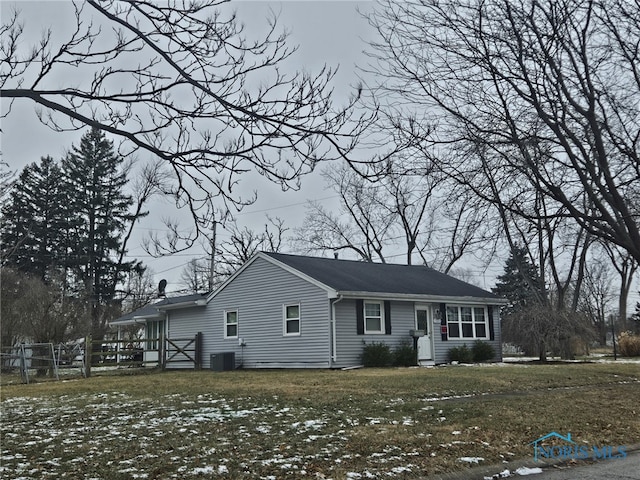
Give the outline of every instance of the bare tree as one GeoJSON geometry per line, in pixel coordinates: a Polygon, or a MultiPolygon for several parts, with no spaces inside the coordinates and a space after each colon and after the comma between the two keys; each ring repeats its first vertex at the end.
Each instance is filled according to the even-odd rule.
{"type": "Polygon", "coordinates": [[[446,273],[466,254],[491,240],[485,219],[474,198],[450,187],[452,182],[447,182],[434,167],[424,162],[418,171],[404,157],[395,162],[387,161],[384,174],[372,182],[346,165],[333,169],[326,169],[323,174],[327,185],[338,195],[340,207],[338,211],[330,211],[318,203],[310,202],[303,226],[296,230],[294,241],[297,248],[304,252],[326,252],[351,251],[364,261],[377,261],[386,262],[392,251],[399,251],[409,266],[417,259],[421,263],[446,273]]]}
{"type": "Polygon", "coordinates": [[[223,282],[254,255],[260,251],[278,252],[282,249],[288,229],[282,219],[268,217],[261,231],[239,226],[236,219],[228,219],[222,224],[215,244],[203,245],[203,249],[206,253],[204,257],[191,259],[181,273],[181,283],[191,293],[202,293],[210,291],[210,287],[215,288],[223,282]],[[215,254],[212,258],[211,247],[215,246],[215,254]]]}
{"type": "Polygon", "coordinates": [[[607,328],[607,321],[611,316],[612,312],[611,303],[614,297],[610,264],[607,259],[595,258],[590,261],[586,270],[584,290],[581,300],[580,305],[581,310],[588,315],[597,333],[598,342],[602,346],[606,346],[607,328]]]}
{"type": "Polygon", "coordinates": [[[325,66],[316,73],[285,73],[281,67],[297,50],[287,45],[287,32],[279,32],[274,14],[267,22],[265,35],[251,40],[234,13],[219,0],[187,2],[168,0],[164,2],[140,1],[86,1],[73,2],[75,25],[61,41],[49,27],[33,45],[28,45],[26,29],[40,26],[24,23],[17,10],[4,18],[0,31],[0,95],[7,104],[2,116],[9,116],[14,102],[34,102],[42,122],[57,131],[80,129],[88,125],[103,130],[122,140],[119,153],[125,155],[142,150],[161,160],[173,175],[170,193],[179,207],[188,208],[197,222],[189,246],[208,225],[216,198],[237,209],[253,200],[235,192],[241,174],[252,170],[285,187],[297,187],[298,176],[312,170],[319,161],[348,156],[366,120],[353,114],[359,90],[344,107],[334,107],[331,97],[334,70],[325,66]],[[61,87],[58,78],[74,79],[61,87]]]}
{"type": "Polygon", "coordinates": [[[618,300],[618,317],[623,330],[627,330],[627,307],[628,299],[634,276],[640,265],[628,252],[618,247],[608,244],[602,244],[603,247],[613,266],[618,274],[620,282],[618,300]]]}
{"type": "Polygon", "coordinates": [[[134,271],[128,272],[124,282],[123,289],[120,293],[121,297],[121,311],[133,311],[149,303],[154,298],[158,296],[157,286],[153,283],[153,274],[146,268],[141,271],[134,271]]]}
{"type": "Polygon", "coordinates": [[[216,252],[215,273],[215,285],[219,283],[233,273],[256,253],[260,251],[279,252],[282,248],[288,228],[284,225],[284,220],[277,217],[273,218],[268,216],[263,229],[257,231],[246,227],[239,227],[236,221],[232,221],[225,225],[225,231],[229,234],[229,238],[220,242],[216,252]]]}
{"type": "Polygon", "coordinates": [[[26,342],[47,342],[57,343],[65,341],[77,334],[77,328],[83,313],[80,305],[73,299],[69,299],[61,295],[62,287],[61,282],[53,282],[49,285],[45,284],[41,279],[10,268],[2,268],[0,285],[2,301],[1,305],[2,319],[2,346],[9,346],[21,341],[26,342]]]}
{"type": "Polygon", "coordinates": [[[573,351],[565,350],[574,340],[589,341],[593,336],[593,331],[587,319],[583,314],[566,310],[555,310],[543,305],[535,305],[518,311],[503,320],[503,341],[511,342],[522,347],[527,354],[537,355],[541,361],[546,361],[548,353],[559,354],[564,358],[569,359],[573,358],[573,351]]]}
{"type": "Polygon", "coordinates": [[[200,293],[207,292],[209,289],[210,268],[207,260],[203,258],[192,258],[186,265],[181,272],[180,279],[182,286],[184,286],[189,293],[200,293]]]}
{"type": "Polygon", "coordinates": [[[386,98],[387,118],[395,118],[391,126],[416,144],[447,147],[449,158],[442,166],[450,175],[496,203],[503,210],[534,219],[569,217],[589,234],[625,249],[636,261],[640,260],[640,119],[637,108],[640,97],[640,9],[636,3],[619,0],[590,1],[568,0],[535,2],[528,0],[493,0],[462,3],[456,0],[395,2],[386,0],[368,17],[379,37],[372,45],[371,61],[364,71],[378,75],[379,81],[371,96],[386,98]],[[522,197],[534,198],[536,194],[554,201],[554,207],[546,212],[520,209],[522,197]],[[482,175],[491,169],[501,197],[495,198],[482,175]]]}
{"type": "Polygon", "coordinates": [[[384,248],[390,244],[395,220],[384,207],[386,199],[380,185],[372,183],[345,165],[333,169],[328,168],[323,171],[323,176],[328,186],[338,195],[340,206],[339,212],[332,212],[316,202],[310,202],[307,207],[307,212],[302,227],[296,230],[294,242],[299,250],[304,252],[349,251],[356,254],[361,260],[386,262],[384,248]]]}

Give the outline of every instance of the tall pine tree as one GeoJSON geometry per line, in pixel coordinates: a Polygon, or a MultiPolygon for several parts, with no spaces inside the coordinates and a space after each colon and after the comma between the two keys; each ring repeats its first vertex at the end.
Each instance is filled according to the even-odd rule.
{"type": "Polygon", "coordinates": [[[63,195],[63,177],[61,169],[51,157],[42,157],[39,164],[33,163],[25,167],[11,190],[7,201],[2,210],[3,219],[0,233],[2,240],[2,266],[10,266],[47,282],[56,270],[63,269],[65,261],[65,250],[59,247],[64,244],[64,238],[66,234],[65,204],[67,200],[63,195]]]}
{"type": "Polygon", "coordinates": [[[510,301],[509,305],[504,308],[503,315],[508,315],[514,312],[531,306],[544,304],[544,287],[540,279],[536,266],[531,263],[527,255],[527,251],[524,247],[514,246],[510,256],[506,261],[503,274],[497,277],[496,286],[491,290],[496,294],[505,298],[510,301]]]}
{"type": "Polygon", "coordinates": [[[126,194],[127,177],[123,167],[123,158],[115,154],[112,144],[101,131],[93,129],[85,134],[77,147],[73,146],[69,154],[58,164],[50,157],[43,157],[40,163],[26,166],[10,189],[2,209],[2,220],[0,227],[2,266],[15,269],[29,276],[43,280],[49,287],[57,289],[61,304],[72,300],[75,306],[80,300],[89,306],[91,323],[85,325],[84,331],[100,339],[105,332],[109,314],[119,314],[119,306],[113,302],[117,287],[130,272],[142,273],[144,269],[139,262],[125,262],[127,230],[137,218],[147,214],[139,208],[131,215],[132,198],[126,194]]]}
{"type": "Polygon", "coordinates": [[[121,263],[119,259],[121,251],[126,247],[121,242],[122,234],[129,222],[136,221],[129,211],[133,202],[131,197],[124,192],[127,182],[126,174],[123,170],[123,159],[114,152],[113,145],[100,130],[92,129],[81,138],[80,146],[74,146],[62,162],[62,169],[68,194],[68,209],[75,254],[71,266],[77,277],[81,281],[91,309],[91,332],[95,338],[101,338],[104,334],[109,311],[116,291],[116,287],[126,273],[135,269],[142,270],[141,264],[134,262],[121,263]]]}

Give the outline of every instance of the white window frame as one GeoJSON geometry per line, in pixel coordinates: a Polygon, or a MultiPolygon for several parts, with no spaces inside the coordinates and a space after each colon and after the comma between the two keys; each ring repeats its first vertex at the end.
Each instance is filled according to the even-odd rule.
{"type": "Polygon", "coordinates": [[[300,303],[289,303],[287,304],[283,304],[283,336],[301,336],[301,307],[300,303]],[[287,309],[290,307],[298,307],[298,317],[292,318],[287,318],[287,309]],[[298,321],[298,332],[288,332],[288,323],[292,321],[298,321]]]}
{"type": "Polygon", "coordinates": [[[229,309],[224,311],[224,339],[237,339],[239,334],[239,313],[238,309],[229,309]],[[232,336],[228,335],[228,325],[236,325],[236,335],[232,336]],[[236,313],[235,323],[229,323],[228,313],[236,313]]]}
{"type": "Polygon", "coordinates": [[[447,326],[447,336],[449,339],[470,340],[490,340],[488,309],[486,305],[481,305],[463,304],[457,305],[447,304],[445,309],[453,308],[457,308],[457,319],[451,322],[447,311],[445,311],[447,326]],[[463,324],[471,324],[473,337],[465,337],[463,334],[463,324]],[[471,321],[463,321],[462,312],[462,308],[469,308],[471,311],[471,321]],[[484,322],[477,322],[475,318],[476,314],[475,309],[483,309],[484,322]],[[485,336],[476,336],[476,325],[484,325],[485,331],[485,336]],[[450,325],[453,324],[458,324],[458,336],[452,336],[450,325]]]}
{"type": "Polygon", "coordinates": [[[385,325],[384,306],[384,302],[381,301],[365,300],[363,302],[363,314],[364,330],[364,334],[385,334],[385,325]],[[380,318],[380,330],[369,330],[367,327],[367,318],[380,318]],[[367,304],[374,304],[379,305],[380,311],[379,317],[375,316],[367,315],[367,304]]]}

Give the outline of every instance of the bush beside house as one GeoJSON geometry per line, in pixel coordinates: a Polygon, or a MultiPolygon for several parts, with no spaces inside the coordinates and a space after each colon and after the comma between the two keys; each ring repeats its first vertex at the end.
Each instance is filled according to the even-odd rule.
{"type": "Polygon", "coordinates": [[[495,355],[495,352],[492,346],[486,342],[477,340],[470,349],[466,344],[462,346],[449,349],[448,353],[449,361],[452,362],[464,363],[485,362],[493,359],[495,355]]]}
{"type": "Polygon", "coordinates": [[[362,356],[362,364],[366,367],[413,366],[417,365],[416,351],[408,341],[397,346],[392,350],[387,344],[380,342],[375,342],[364,346],[362,356]]]}

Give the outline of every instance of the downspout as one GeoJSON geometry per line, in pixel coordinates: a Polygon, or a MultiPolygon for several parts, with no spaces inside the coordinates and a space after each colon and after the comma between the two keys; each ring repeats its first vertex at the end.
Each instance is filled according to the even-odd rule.
{"type": "Polygon", "coordinates": [[[331,302],[331,332],[332,336],[331,355],[332,364],[337,361],[337,350],[336,327],[336,322],[335,305],[343,300],[343,296],[339,294],[337,299],[331,302]]]}

